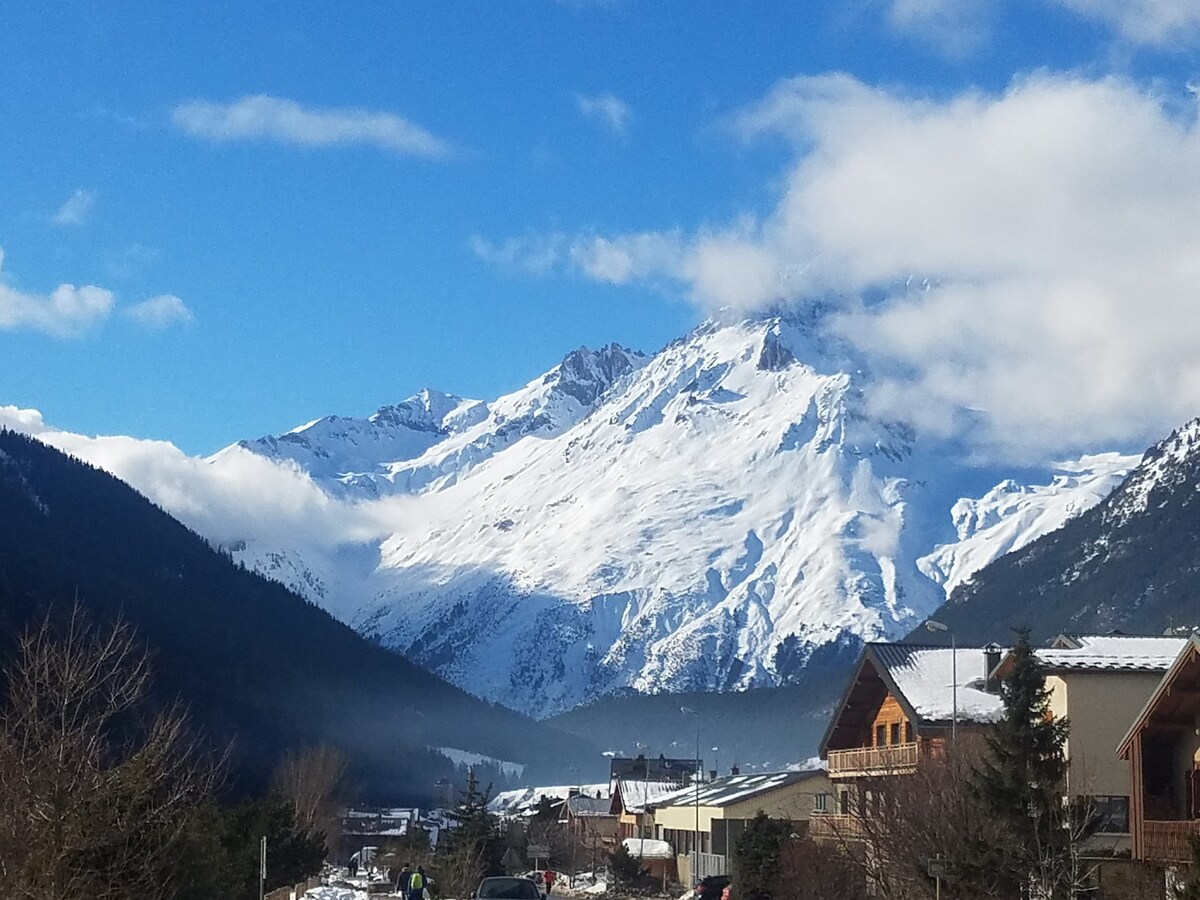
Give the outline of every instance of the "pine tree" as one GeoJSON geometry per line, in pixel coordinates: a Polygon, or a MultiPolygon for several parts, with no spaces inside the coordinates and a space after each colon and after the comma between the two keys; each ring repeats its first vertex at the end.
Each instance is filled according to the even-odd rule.
{"type": "Polygon", "coordinates": [[[1001,686],[1004,713],[987,738],[988,755],[976,773],[974,787],[981,802],[1005,828],[1009,841],[977,849],[975,865],[981,875],[985,873],[1007,893],[1014,895],[1034,880],[1047,881],[1039,874],[1061,863],[1064,868],[1072,834],[1078,836],[1078,829],[1065,828],[1064,816],[1072,814],[1063,801],[1066,771],[1064,744],[1069,732],[1069,721],[1051,717],[1043,667],[1031,647],[1028,630],[1021,630],[1012,653],[1013,666],[1001,686]]]}
{"type": "Polygon", "coordinates": [[[733,878],[739,898],[746,900],[770,900],[772,885],[776,882],[782,848],[792,833],[791,821],[771,818],[760,810],[747,824],[736,844],[733,862],[733,878]]]}
{"type": "Polygon", "coordinates": [[[438,842],[439,885],[445,888],[448,896],[469,896],[480,878],[504,873],[502,862],[505,846],[495,818],[487,808],[491,788],[481,789],[473,770],[469,770],[466,788],[452,814],[457,824],[438,842]]]}
{"type": "Polygon", "coordinates": [[[623,842],[617,844],[610,857],[610,864],[615,883],[626,888],[634,887],[639,881],[643,873],[640,861],[634,858],[623,842]]]}

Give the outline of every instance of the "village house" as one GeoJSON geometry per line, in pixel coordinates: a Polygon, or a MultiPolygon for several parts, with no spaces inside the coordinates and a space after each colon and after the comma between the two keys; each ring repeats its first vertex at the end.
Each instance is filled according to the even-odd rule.
{"type": "Polygon", "coordinates": [[[979,745],[981,733],[1002,715],[1002,705],[995,682],[988,679],[1004,654],[1000,647],[950,649],[945,647],[909,644],[867,643],[819,746],[820,757],[826,760],[834,797],[813,818],[810,833],[816,838],[853,838],[866,811],[866,785],[873,779],[913,774],[922,760],[941,757],[952,741],[979,745]]]}
{"type": "MultiPolygon", "coordinates": [[[[1130,853],[1129,814],[1132,790],[1129,766],[1113,752],[1187,642],[1186,638],[1167,636],[1112,635],[1061,635],[1034,652],[1045,669],[1051,715],[1070,720],[1070,732],[1064,749],[1067,762],[1067,793],[1073,802],[1084,803],[1100,821],[1096,834],[1089,843],[1089,854],[1126,856],[1130,853]]],[[[1006,656],[992,675],[999,680],[1005,677],[1012,666],[1012,656],[1006,656]]]]}
{"type": "Polygon", "coordinates": [[[1118,754],[1126,763],[1131,786],[1129,812],[1132,852],[1134,859],[1167,864],[1191,864],[1192,858],[1190,841],[1200,837],[1200,638],[1194,635],[1186,639],[1174,662],[1163,676],[1119,744],[1118,754]]]}
{"type": "Polygon", "coordinates": [[[618,818],[620,838],[653,837],[653,819],[649,807],[658,800],[674,792],[684,785],[692,783],[695,775],[700,769],[701,761],[694,759],[674,759],[663,756],[656,758],[641,755],[633,758],[618,757],[610,761],[610,773],[611,813],[618,818]]]}
{"type": "Polygon", "coordinates": [[[827,803],[832,786],[823,768],[805,771],[749,774],[734,774],[705,783],[680,789],[654,803],[654,836],[674,850],[679,881],[688,885],[700,877],[728,874],[730,855],[749,820],[761,812],[773,818],[790,820],[797,831],[802,832],[810,818],[827,803]],[[694,849],[699,851],[697,870],[693,874],[690,855],[694,849]]]}

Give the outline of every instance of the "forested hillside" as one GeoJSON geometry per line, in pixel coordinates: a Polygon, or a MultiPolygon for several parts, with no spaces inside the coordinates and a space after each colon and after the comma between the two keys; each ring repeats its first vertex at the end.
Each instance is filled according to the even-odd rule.
{"type": "Polygon", "coordinates": [[[324,741],[338,745],[349,755],[362,795],[378,800],[423,799],[432,795],[434,780],[455,775],[450,762],[426,748],[448,746],[531,765],[535,773],[554,777],[574,761],[595,752],[582,741],[554,732],[508,710],[479,701],[393,653],[376,646],[288,590],[242,568],[119,480],[22,435],[0,430],[0,651],[7,660],[22,629],[54,609],[66,610],[75,600],[101,623],[123,615],[154,655],[155,692],[162,704],[182,697],[193,718],[216,746],[232,741],[231,773],[234,786],[259,787],[283,751],[324,741]]]}

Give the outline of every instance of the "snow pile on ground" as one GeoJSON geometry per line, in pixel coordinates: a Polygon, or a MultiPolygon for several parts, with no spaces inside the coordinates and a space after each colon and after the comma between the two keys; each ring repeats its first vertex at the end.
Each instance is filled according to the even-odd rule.
{"type": "Polygon", "coordinates": [[[347,888],[323,886],[310,889],[303,895],[308,900],[368,900],[368,892],[347,888]]]}

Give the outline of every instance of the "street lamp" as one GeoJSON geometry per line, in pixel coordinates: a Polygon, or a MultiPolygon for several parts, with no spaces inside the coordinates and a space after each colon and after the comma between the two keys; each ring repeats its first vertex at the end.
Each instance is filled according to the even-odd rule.
{"type": "Polygon", "coordinates": [[[955,635],[953,631],[943,623],[933,620],[927,620],[924,627],[931,632],[943,632],[948,634],[950,638],[952,654],[952,725],[951,738],[952,744],[956,744],[957,708],[957,659],[955,635]]]}
{"type": "Polygon", "coordinates": [[[700,718],[698,713],[690,707],[680,706],[680,712],[686,716],[694,716],[696,723],[694,784],[695,788],[695,818],[693,842],[694,859],[697,865],[693,865],[691,874],[693,882],[697,881],[695,870],[698,866],[700,849],[699,842],[699,818],[700,768],[701,764],[700,757],[700,718]]]}
{"type": "Polygon", "coordinates": [[[639,866],[644,867],[644,846],[648,800],[649,766],[648,746],[636,741],[635,744],[644,759],[644,771],[643,794],[640,813],[638,819],[639,841],[639,866]]]}

